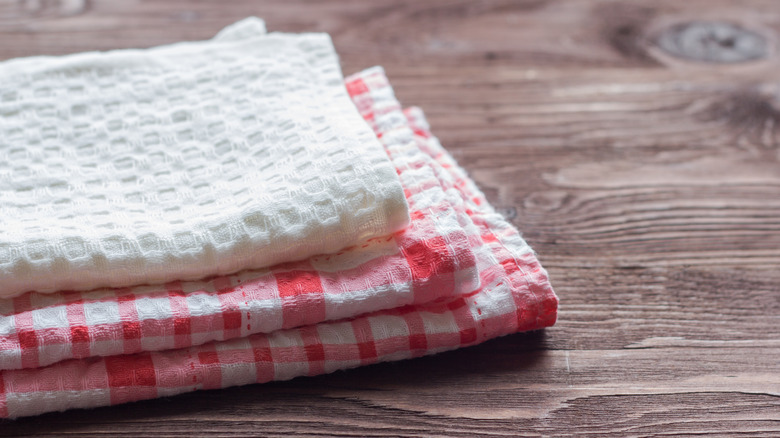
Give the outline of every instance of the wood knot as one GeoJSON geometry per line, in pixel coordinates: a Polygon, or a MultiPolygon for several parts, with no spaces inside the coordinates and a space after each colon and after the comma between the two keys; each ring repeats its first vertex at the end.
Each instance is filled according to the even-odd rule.
{"type": "Polygon", "coordinates": [[[704,122],[720,122],[730,127],[738,145],[744,146],[754,146],[761,150],[777,150],[780,137],[780,102],[780,91],[776,86],[766,85],[742,89],[715,99],[707,105],[697,115],[697,119],[704,122]]]}
{"type": "Polygon", "coordinates": [[[595,12],[596,16],[601,17],[601,30],[606,42],[619,54],[627,60],[640,64],[650,66],[655,66],[659,63],[649,55],[646,49],[646,28],[656,14],[655,10],[649,8],[628,4],[617,3],[599,6],[595,12]]]}
{"type": "Polygon", "coordinates": [[[51,18],[71,16],[83,13],[88,9],[88,0],[18,0],[16,1],[0,1],[0,25],[12,25],[38,18],[51,18]]]}
{"type": "Polygon", "coordinates": [[[675,57],[693,61],[715,63],[741,63],[766,58],[769,53],[769,45],[766,38],[759,33],[741,27],[733,23],[714,21],[696,21],[672,26],[662,31],[657,39],[657,44],[661,49],[675,57]]]}

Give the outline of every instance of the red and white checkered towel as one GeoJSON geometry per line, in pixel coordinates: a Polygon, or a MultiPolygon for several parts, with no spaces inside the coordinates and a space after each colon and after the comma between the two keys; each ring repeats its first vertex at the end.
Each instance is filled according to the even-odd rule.
{"type": "Polygon", "coordinates": [[[347,89],[365,120],[373,127],[395,165],[409,201],[412,223],[409,229],[384,238],[376,238],[337,254],[201,282],[172,283],[160,288],[148,287],[80,293],[30,294],[0,302],[0,417],[19,417],[66,409],[102,406],[193,391],[320,374],[371,363],[415,357],[479,343],[492,337],[550,326],[556,321],[557,301],[546,274],[518,232],[491,208],[479,190],[431,134],[420,109],[401,110],[381,69],[372,68],[347,79],[347,89]]]}

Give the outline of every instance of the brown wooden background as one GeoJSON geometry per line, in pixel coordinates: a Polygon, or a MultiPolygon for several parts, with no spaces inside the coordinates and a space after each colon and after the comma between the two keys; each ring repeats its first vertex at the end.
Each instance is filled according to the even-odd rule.
{"type": "Polygon", "coordinates": [[[209,38],[224,26],[248,15],[264,16],[270,30],[330,32],[347,74],[378,63],[385,67],[403,103],[423,106],[436,133],[489,196],[524,233],[549,271],[562,305],[558,325],[543,332],[511,336],[468,349],[410,361],[379,365],[315,378],[207,392],[95,410],[75,411],[0,423],[0,434],[103,436],[271,435],[346,436],[698,436],[703,433],[727,436],[780,436],[780,60],[777,46],[780,29],[780,2],[709,0],[609,1],[595,0],[275,1],[119,0],[0,0],[0,58],[128,47],[145,47],[182,40],[209,38]]]}

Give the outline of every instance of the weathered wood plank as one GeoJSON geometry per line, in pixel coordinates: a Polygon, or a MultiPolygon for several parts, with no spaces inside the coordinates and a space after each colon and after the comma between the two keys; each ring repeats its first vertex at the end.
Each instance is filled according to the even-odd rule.
{"type": "Polygon", "coordinates": [[[76,411],[0,424],[0,434],[99,436],[180,435],[501,436],[780,436],[780,123],[780,62],[777,51],[780,9],[774,0],[655,0],[651,2],[532,0],[331,1],[57,0],[0,1],[0,58],[153,45],[210,37],[222,27],[248,15],[264,16],[270,30],[330,32],[347,74],[377,63],[385,66],[401,101],[423,107],[436,133],[499,208],[511,218],[540,255],[562,300],[559,324],[545,332],[506,337],[481,346],[402,363],[384,364],[320,377],[195,394],[90,411],[76,411]],[[681,45],[681,28],[693,23],[705,29],[738,28],[756,35],[766,46],[732,30],[711,32],[681,45]],[[723,63],[743,49],[755,54],[744,62],[723,63]]]}

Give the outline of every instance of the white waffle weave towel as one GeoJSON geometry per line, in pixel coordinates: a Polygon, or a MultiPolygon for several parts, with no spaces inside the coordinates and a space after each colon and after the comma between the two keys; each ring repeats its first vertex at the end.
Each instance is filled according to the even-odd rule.
{"type": "Polygon", "coordinates": [[[10,297],[26,291],[83,290],[203,278],[333,252],[372,236],[385,235],[408,225],[408,209],[402,187],[386,153],[347,95],[336,53],[327,34],[266,34],[262,20],[250,19],[229,27],[212,40],[177,44],[149,49],[19,59],[0,63],[0,297],[10,297]]]}

